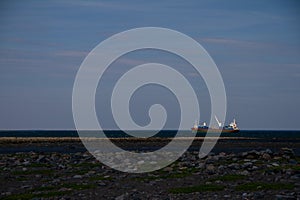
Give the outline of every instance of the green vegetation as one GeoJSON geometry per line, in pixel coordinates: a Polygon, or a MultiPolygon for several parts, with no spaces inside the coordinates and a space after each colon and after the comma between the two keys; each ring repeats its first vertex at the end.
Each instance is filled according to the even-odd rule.
{"type": "Polygon", "coordinates": [[[34,170],[18,171],[13,171],[12,174],[17,175],[24,175],[39,174],[50,174],[54,172],[51,170],[45,169],[41,169],[43,170],[34,170]]]}
{"type": "Polygon", "coordinates": [[[96,187],[96,185],[92,184],[81,184],[69,183],[67,184],[63,184],[55,186],[49,186],[41,187],[29,190],[28,193],[16,194],[10,195],[6,197],[3,198],[3,200],[16,200],[20,199],[24,200],[36,198],[49,198],[57,196],[60,196],[68,194],[72,192],[72,190],[78,191],[79,190],[91,189],[96,187]],[[62,188],[67,188],[71,190],[63,191],[57,191],[62,188]]]}
{"type": "Polygon", "coordinates": [[[169,192],[174,194],[185,193],[203,192],[210,191],[220,191],[224,190],[225,187],[221,185],[214,185],[211,184],[207,185],[200,185],[188,187],[183,187],[173,188],[169,190],[169,192]]]}
{"type": "Polygon", "coordinates": [[[91,189],[96,187],[96,185],[92,184],[79,184],[72,183],[68,184],[64,184],[59,187],[62,188],[69,188],[75,190],[80,190],[91,189]]]}
{"type": "Polygon", "coordinates": [[[291,169],[293,170],[300,171],[300,165],[291,165],[287,167],[291,169]]]}
{"type": "Polygon", "coordinates": [[[72,174],[83,175],[89,172],[91,170],[87,169],[78,169],[80,170],[76,170],[69,173],[72,174]]]}
{"type": "Polygon", "coordinates": [[[289,190],[294,188],[294,184],[286,183],[266,183],[258,182],[254,182],[252,183],[247,183],[239,185],[236,188],[237,191],[249,191],[266,190],[278,190],[287,189],[289,190]]]}
{"type": "Polygon", "coordinates": [[[31,193],[15,194],[8,196],[3,198],[3,200],[20,200],[18,199],[26,200],[36,198],[50,198],[52,197],[65,195],[71,192],[69,191],[51,191],[51,192],[35,194],[31,193]]]}
{"type": "Polygon", "coordinates": [[[148,181],[160,179],[173,178],[183,178],[191,175],[199,169],[196,168],[189,168],[182,170],[178,169],[174,169],[175,172],[168,172],[161,170],[157,171],[156,174],[150,174],[147,176],[133,178],[135,179],[133,180],[148,181]]]}
{"type": "Polygon", "coordinates": [[[208,181],[218,181],[216,180],[225,181],[233,181],[245,179],[246,177],[245,175],[229,174],[228,175],[218,176],[220,177],[212,178],[208,179],[208,181]]]}
{"type": "Polygon", "coordinates": [[[100,167],[102,165],[99,163],[92,163],[84,162],[82,163],[74,164],[70,164],[71,167],[77,167],[75,168],[79,167],[92,168],[96,167],[100,167]]]}
{"type": "Polygon", "coordinates": [[[283,165],[279,166],[274,166],[261,170],[264,171],[279,171],[283,170],[290,169],[297,171],[300,171],[300,165],[283,165]]]}
{"type": "Polygon", "coordinates": [[[68,188],[74,190],[78,190],[91,189],[96,187],[96,185],[92,184],[82,184],[68,183],[64,183],[64,184],[53,186],[47,186],[36,188],[31,190],[31,192],[38,191],[44,191],[55,190],[59,190],[61,188],[68,188]]]}
{"type": "Polygon", "coordinates": [[[29,179],[26,177],[20,177],[22,176],[18,177],[15,179],[18,181],[27,181],[29,179]]]}
{"type": "Polygon", "coordinates": [[[98,176],[92,176],[94,177],[90,177],[89,180],[91,181],[104,180],[112,180],[112,177],[98,176]]]}
{"type": "Polygon", "coordinates": [[[42,167],[51,167],[51,165],[50,164],[42,163],[30,163],[29,165],[25,165],[25,167],[35,168],[42,167]]]}

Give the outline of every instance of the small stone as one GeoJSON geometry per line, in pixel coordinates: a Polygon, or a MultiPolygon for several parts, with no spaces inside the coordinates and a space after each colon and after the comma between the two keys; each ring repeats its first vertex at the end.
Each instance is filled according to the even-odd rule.
{"type": "Polygon", "coordinates": [[[283,152],[283,154],[291,156],[294,156],[295,154],[293,150],[294,149],[286,148],[281,148],[281,152],[283,152]]]}
{"type": "Polygon", "coordinates": [[[264,192],[255,192],[253,195],[254,199],[263,199],[265,195],[264,192]]]}
{"type": "Polygon", "coordinates": [[[300,179],[300,174],[297,174],[292,176],[289,178],[296,180],[300,179]]]}
{"type": "Polygon", "coordinates": [[[266,148],[265,153],[271,154],[269,155],[273,154],[272,150],[268,149],[267,150],[266,148]]]}
{"type": "Polygon", "coordinates": [[[81,179],[83,177],[80,175],[74,175],[73,178],[77,179],[81,179]]]}
{"type": "Polygon", "coordinates": [[[163,169],[163,171],[168,172],[174,171],[173,170],[173,168],[171,167],[166,167],[163,169]]]}
{"type": "Polygon", "coordinates": [[[216,160],[212,158],[210,158],[206,160],[206,164],[212,164],[216,162],[216,160]]]}
{"type": "Polygon", "coordinates": [[[21,164],[25,165],[29,165],[31,163],[28,161],[26,161],[21,164]]]}
{"type": "Polygon", "coordinates": [[[204,168],[205,166],[205,164],[203,163],[199,163],[198,166],[198,168],[204,168]]]}
{"type": "Polygon", "coordinates": [[[230,163],[232,164],[228,165],[229,168],[239,170],[237,169],[241,169],[240,168],[239,164],[235,163],[230,163]]]}
{"type": "Polygon", "coordinates": [[[270,160],[271,158],[271,157],[268,153],[264,153],[262,156],[262,158],[266,160],[270,160]]]}
{"type": "Polygon", "coordinates": [[[59,183],[60,181],[60,179],[54,179],[50,182],[55,183],[59,183]]]}
{"type": "Polygon", "coordinates": [[[214,171],[215,170],[215,166],[211,164],[210,164],[206,166],[206,169],[209,171],[214,171]]]}
{"type": "Polygon", "coordinates": [[[107,184],[102,181],[97,181],[97,185],[100,186],[107,186],[105,185],[107,184]]]}
{"type": "Polygon", "coordinates": [[[220,151],[219,156],[223,157],[227,155],[226,154],[225,152],[221,152],[220,151]]]}
{"type": "Polygon", "coordinates": [[[231,196],[232,195],[227,195],[229,194],[222,196],[225,198],[230,198],[231,196]]]}
{"type": "Polygon", "coordinates": [[[278,182],[282,177],[281,176],[277,176],[274,178],[274,182],[278,182]]]}
{"type": "Polygon", "coordinates": [[[247,157],[248,156],[248,152],[242,152],[241,155],[243,157],[247,157]]]}
{"type": "Polygon", "coordinates": [[[247,176],[249,175],[249,172],[246,170],[243,171],[239,173],[242,175],[247,176]]]}
{"type": "Polygon", "coordinates": [[[71,188],[67,188],[63,187],[58,190],[59,191],[63,192],[73,190],[71,188]]]}
{"type": "Polygon", "coordinates": [[[37,158],[37,162],[40,162],[45,160],[45,156],[43,155],[39,155],[38,160],[37,158]]]}
{"type": "Polygon", "coordinates": [[[32,187],[29,185],[25,185],[20,187],[22,188],[20,189],[27,189],[32,187]]]}
{"type": "Polygon", "coordinates": [[[243,164],[243,168],[247,168],[252,166],[254,164],[251,162],[247,162],[243,164]]]}
{"type": "Polygon", "coordinates": [[[124,199],[126,195],[127,194],[123,194],[115,198],[115,200],[124,200],[124,199]]]}
{"type": "Polygon", "coordinates": [[[295,160],[293,159],[292,159],[288,161],[290,162],[288,163],[295,165],[299,163],[295,160]]]}
{"type": "Polygon", "coordinates": [[[61,164],[59,164],[58,167],[60,169],[65,169],[67,167],[61,164]]]}
{"type": "Polygon", "coordinates": [[[218,170],[223,171],[225,168],[225,166],[221,165],[218,167],[218,170]]]}
{"type": "Polygon", "coordinates": [[[270,165],[276,166],[274,167],[279,167],[279,164],[277,163],[273,163],[270,165]]]}
{"type": "Polygon", "coordinates": [[[279,195],[274,196],[277,198],[275,199],[282,200],[284,199],[285,200],[291,199],[295,199],[295,197],[294,196],[284,195],[279,194],[279,195]]]}

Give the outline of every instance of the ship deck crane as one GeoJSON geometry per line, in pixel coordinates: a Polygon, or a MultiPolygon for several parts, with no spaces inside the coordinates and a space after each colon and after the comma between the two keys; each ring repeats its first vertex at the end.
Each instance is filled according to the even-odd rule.
{"type": "Polygon", "coordinates": [[[218,124],[219,128],[222,127],[222,123],[220,122],[219,121],[216,116],[215,114],[215,118],[218,124]]]}

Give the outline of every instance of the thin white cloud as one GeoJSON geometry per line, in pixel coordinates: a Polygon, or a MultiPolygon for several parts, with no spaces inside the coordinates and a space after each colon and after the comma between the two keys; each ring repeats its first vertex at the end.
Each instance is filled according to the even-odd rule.
{"type": "Polygon", "coordinates": [[[137,6],[140,4],[135,4],[134,7],[131,3],[130,5],[125,3],[125,1],[116,2],[108,1],[90,1],[81,0],[77,1],[65,1],[65,4],[77,6],[81,6],[95,8],[107,9],[120,10],[128,10],[135,11],[145,9],[145,7],[143,6],[137,6]]]}
{"type": "Polygon", "coordinates": [[[244,46],[251,47],[262,47],[262,46],[266,47],[270,47],[271,44],[267,43],[256,42],[252,41],[240,40],[228,38],[203,38],[199,40],[207,43],[216,44],[230,45],[237,46],[241,46],[246,47],[244,46]]]}
{"type": "Polygon", "coordinates": [[[80,51],[70,50],[72,51],[68,50],[64,50],[64,51],[57,52],[56,55],[59,56],[75,57],[83,57],[87,56],[89,52],[85,51],[80,51]]]}

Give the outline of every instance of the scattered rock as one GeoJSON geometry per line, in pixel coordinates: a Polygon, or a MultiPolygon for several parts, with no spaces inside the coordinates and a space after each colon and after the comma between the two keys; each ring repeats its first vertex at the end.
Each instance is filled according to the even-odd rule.
{"type": "Polygon", "coordinates": [[[215,166],[211,164],[210,164],[206,166],[206,170],[210,173],[214,173],[215,171],[215,166]]]}
{"type": "Polygon", "coordinates": [[[267,160],[271,160],[271,156],[267,153],[264,153],[262,156],[263,159],[267,160]]]}
{"type": "Polygon", "coordinates": [[[275,196],[277,200],[291,200],[296,198],[293,196],[283,195],[279,194],[275,196]]]}
{"type": "Polygon", "coordinates": [[[168,172],[174,171],[173,170],[173,168],[171,167],[166,167],[163,169],[163,171],[168,172]]]}
{"type": "Polygon", "coordinates": [[[268,149],[266,149],[265,152],[270,155],[272,155],[273,154],[272,150],[268,149]]]}
{"type": "Polygon", "coordinates": [[[125,196],[126,198],[127,193],[123,194],[115,198],[115,200],[124,200],[125,196]]]}
{"type": "Polygon", "coordinates": [[[74,175],[73,178],[76,179],[82,179],[82,175],[74,175]]]}
{"type": "Polygon", "coordinates": [[[294,151],[292,150],[294,149],[286,148],[281,148],[281,153],[284,153],[282,154],[294,157],[295,155],[294,151]]]}
{"type": "Polygon", "coordinates": [[[107,186],[105,185],[107,184],[102,181],[97,181],[97,185],[100,186],[107,186]]]}
{"type": "MultiPolygon", "coordinates": [[[[27,153],[18,154],[11,156],[4,155],[0,159],[0,173],[4,180],[10,180],[10,185],[0,191],[1,198],[23,191],[33,191],[38,193],[43,193],[46,191],[37,191],[36,189],[42,187],[47,188],[58,187],[57,191],[64,192],[68,191],[68,195],[59,197],[61,199],[71,199],[75,198],[86,199],[112,199],[112,197],[116,199],[190,199],[262,199],[272,197],[278,199],[296,199],[300,197],[299,189],[300,185],[299,181],[300,175],[297,167],[299,158],[294,156],[292,149],[284,149],[278,152],[267,149],[262,151],[249,151],[237,154],[229,154],[223,153],[215,154],[211,154],[204,158],[198,159],[198,152],[187,152],[176,162],[161,170],[143,174],[138,174],[122,173],[100,164],[88,153],[72,153],[68,154],[60,153],[43,153],[42,155],[27,153]],[[224,191],[216,192],[198,192],[187,194],[173,194],[168,192],[168,188],[192,186],[198,184],[214,185],[220,185],[225,186],[224,191]],[[253,182],[260,182],[281,184],[290,183],[294,184],[294,189],[265,190],[263,187],[259,187],[254,191],[239,191],[235,189],[238,185],[253,182]],[[239,178],[235,181],[230,180],[236,176],[239,178]],[[80,189],[69,188],[74,185],[80,189]],[[96,188],[90,189],[89,184],[96,188]],[[37,169],[37,173],[31,172],[37,169]],[[146,187],[145,191],[140,189],[146,187]],[[243,174],[245,177],[238,176],[243,174]],[[116,193],[120,195],[115,197],[116,193]]],[[[125,166],[131,169],[143,167],[146,162],[155,165],[158,164],[152,156],[146,157],[141,160],[132,160],[132,158],[125,158],[123,154],[117,154],[119,158],[125,166]]],[[[109,162],[114,163],[113,159],[109,162]]]]}
{"type": "Polygon", "coordinates": [[[279,164],[277,163],[271,163],[272,166],[279,167],[279,164]]]}
{"type": "Polygon", "coordinates": [[[240,169],[240,165],[237,163],[230,163],[232,164],[228,165],[228,168],[237,170],[240,169]]]}
{"type": "Polygon", "coordinates": [[[247,176],[250,174],[247,170],[245,170],[239,173],[242,175],[247,176]]]}
{"type": "Polygon", "coordinates": [[[245,168],[249,168],[253,166],[253,163],[251,162],[247,162],[243,164],[242,167],[245,168]]]}

